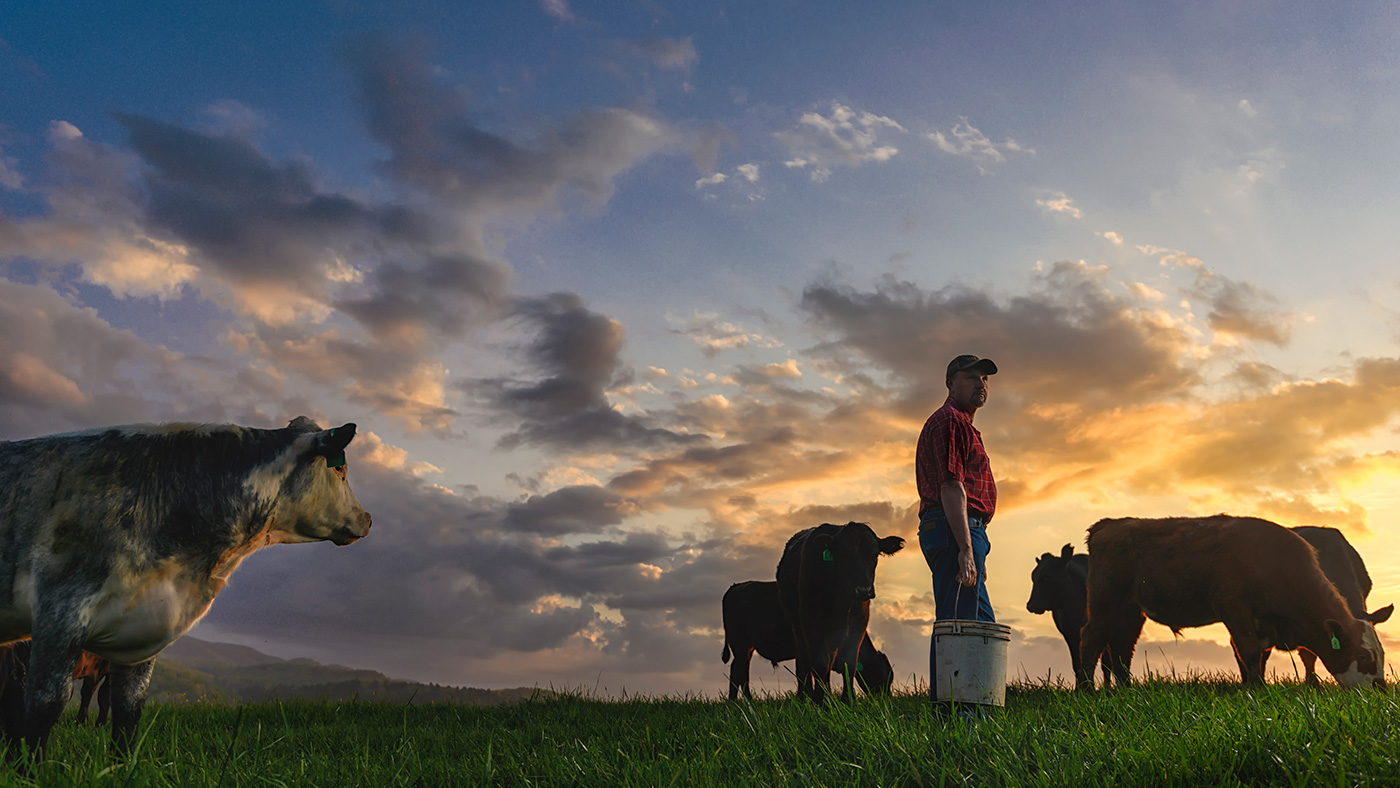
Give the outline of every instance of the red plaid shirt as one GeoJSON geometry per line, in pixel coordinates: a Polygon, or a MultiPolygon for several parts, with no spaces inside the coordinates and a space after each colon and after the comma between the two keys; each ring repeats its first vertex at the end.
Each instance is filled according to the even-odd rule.
{"type": "Polygon", "coordinates": [[[928,509],[943,509],[939,491],[942,481],[952,478],[960,479],[966,491],[968,507],[984,514],[989,522],[995,511],[997,492],[988,457],[979,432],[973,425],[969,415],[957,409],[950,397],[926,422],[919,437],[916,450],[916,479],[920,500],[919,512],[921,517],[928,509]]]}

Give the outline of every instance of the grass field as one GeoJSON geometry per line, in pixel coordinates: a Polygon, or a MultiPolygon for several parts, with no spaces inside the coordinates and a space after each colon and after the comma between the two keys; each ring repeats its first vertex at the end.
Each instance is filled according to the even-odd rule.
{"type": "Polygon", "coordinates": [[[1358,691],[1279,684],[1249,690],[1225,680],[1185,682],[1155,681],[1097,695],[1083,695],[1047,686],[1017,685],[1009,689],[1006,708],[974,724],[936,717],[920,694],[822,707],[788,698],[745,702],[687,699],[594,700],[582,695],[497,707],[291,702],[241,706],[148,706],[136,757],[120,764],[109,756],[106,734],[65,721],[55,732],[49,761],[30,779],[11,767],[0,767],[2,785],[157,786],[670,786],[822,785],[897,786],[941,785],[1014,786],[1400,785],[1400,696],[1384,691],[1358,691]]]}

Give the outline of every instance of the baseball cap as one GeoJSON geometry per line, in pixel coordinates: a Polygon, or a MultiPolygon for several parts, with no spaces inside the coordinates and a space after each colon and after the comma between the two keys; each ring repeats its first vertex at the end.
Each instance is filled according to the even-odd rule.
{"type": "Polygon", "coordinates": [[[956,357],[948,363],[946,378],[952,378],[957,371],[976,371],[988,375],[997,374],[997,366],[992,360],[965,353],[956,357]]]}

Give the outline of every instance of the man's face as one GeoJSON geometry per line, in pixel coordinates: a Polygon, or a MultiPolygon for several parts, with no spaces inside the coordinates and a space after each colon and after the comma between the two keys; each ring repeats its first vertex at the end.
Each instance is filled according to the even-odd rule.
{"type": "Polygon", "coordinates": [[[988,393],[988,375],[973,371],[958,371],[948,382],[950,396],[957,408],[966,412],[972,412],[986,404],[988,393]]]}

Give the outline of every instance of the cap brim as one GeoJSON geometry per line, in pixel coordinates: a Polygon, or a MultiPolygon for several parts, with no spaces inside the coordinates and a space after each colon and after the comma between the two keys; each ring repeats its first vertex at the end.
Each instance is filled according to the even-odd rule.
{"type": "Polygon", "coordinates": [[[978,372],[982,374],[991,375],[996,374],[998,370],[996,364],[989,359],[984,358],[965,368],[966,371],[978,372]]]}

